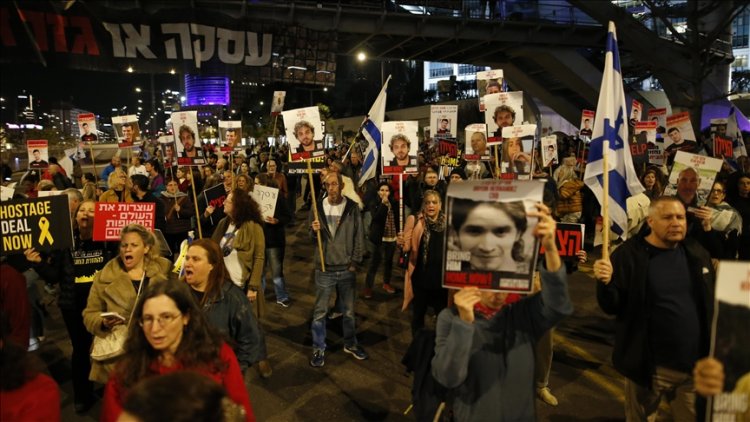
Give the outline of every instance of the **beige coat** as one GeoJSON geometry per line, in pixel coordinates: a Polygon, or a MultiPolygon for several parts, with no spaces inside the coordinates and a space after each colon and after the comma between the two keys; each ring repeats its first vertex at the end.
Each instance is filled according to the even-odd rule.
{"type": "MultiPolygon", "coordinates": [[[[261,278],[263,273],[265,258],[265,239],[262,226],[252,221],[247,221],[237,230],[233,244],[242,267],[242,280],[246,281],[248,287],[254,289],[258,294],[254,308],[258,318],[262,318],[265,314],[265,301],[263,291],[261,288],[261,278]]],[[[225,216],[218,224],[212,236],[213,240],[220,244],[222,238],[226,232],[229,225],[229,218],[225,216]]]]}
{"type": "MultiPolygon", "coordinates": [[[[90,291],[86,308],[83,312],[84,325],[89,332],[96,336],[104,337],[109,332],[102,326],[103,318],[99,315],[104,312],[116,312],[128,319],[135,305],[136,291],[129,276],[122,266],[119,257],[109,261],[100,272],[96,274],[90,291]]],[[[171,264],[169,260],[161,257],[154,261],[146,262],[146,276],[150,283],[166,281],[170,275],[171,264]]],[[[92,368],[89,378],[94,381],[106,383],[110,372],[114,365],[115,358],[112,362],[102,362],[92,361],[92,368]]]]}

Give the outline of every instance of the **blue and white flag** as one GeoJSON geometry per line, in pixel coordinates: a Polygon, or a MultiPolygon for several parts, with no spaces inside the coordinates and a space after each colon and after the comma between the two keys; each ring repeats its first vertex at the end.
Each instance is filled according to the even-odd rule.
{"type": "Polygon", "coordinates": [[[363,123],[362,128],[363,135],[367,142],[367,147],[362,155],[363,160],[358,183],[360,187],[368,180],[375,177],[376,171],[378,167],[378,161],[380,154],[382,131],[382,124],[385,118],[386,92],[391,76],[389,75],[363,123]]]}
{"type": "Polygon", "coordinates": [[[611,230],[625,239],[627,235],[628,220],[627,215],[626,199],[643,191],[634,168],[627,140],[628,127],[626,106],[616,34],[615,24],[610,21],[606,47],[605,66],[596,113],[594,128],[583,182],[594,192],[601,205],[605,193],[603,189],[603,163],[604,145],[608,140],[607,161],[609,180],[609,214],[612,221],[611,230]]]}

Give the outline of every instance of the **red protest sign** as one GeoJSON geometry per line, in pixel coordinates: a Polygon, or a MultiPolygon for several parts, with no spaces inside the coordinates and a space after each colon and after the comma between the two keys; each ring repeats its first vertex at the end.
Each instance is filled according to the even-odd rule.
{"type": "Polygon", "coordinates": [[[94,223],[93,239],[96,241],[119,241],[121,229],[130,224],[139,224],[152,231],[154,230],[155,214],[155,203],[96,203],[94,223]]]}
{"type": "Polygon", "coordinates": [[[728,138],[725,138],[717,134],[714,137],[714,148],[713,153],[714,157],[721,158],[733,158],[733,151],[732,140],[728,138]]]}
{"type": "MultiPolygon", "coordinates": [[[[577,260],[576,252],[583,249],[584,235],[584,225],[575,223],[557,223],[556,228],[556,243],[560,257],[565,260],[577,260]]],[[[544,254],[544,247],[540,245],[540,254],[544,254]]]]}

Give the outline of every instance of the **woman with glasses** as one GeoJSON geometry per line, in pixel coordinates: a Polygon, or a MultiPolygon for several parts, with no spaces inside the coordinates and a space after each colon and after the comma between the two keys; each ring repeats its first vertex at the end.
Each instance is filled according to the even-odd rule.
{"type": "Polygon", "coordinates": [[[742,219],[736,209],[735,209],[725,201],[726,197],[726,186],[724,182],[716,181],[713,186],[706,205],[713,210],[711,217],[711,228],[721,234],[723,250],[722,255],[722,259],[737,259],[737,255],[739,246],[739,235],[742,231],[742,219]]]}
{"type": "Polygon", "coordinates": [[[184,266],[184,281],[191,287],[191,291],[209,323],[215,328],[232,340],[233,348],[243,372],[254,363],[259,361],[261,336],[252,308],[252,304],[248,301],[243,292],[228,279],[221,250],[215,241],[206,238],[195,240],[189,247],[185,257],[184,266]]]}
{"type": "MultiPolygon", "coordinates": [[[[135,305],[138,292],[150,284],[166,281],[170,273],[171,265],[170,261],[160,256],[152,232],[140,225],[131,224],[121,230],[119,256],[109,261],[95,276],[83,314],[84,325],[93,336],[106,337],[116,325],[127,324],[127,319],[135,305]]],[[[107,361],[93,361],[89,380],[106,383],[117,357],[107,361]]]]}
{"type": "Polygon", "coordinates": [[[137,323],[130,325],[124,353],[105,388],[100,421],[116,421],[123,410],[122,406],[129,392],[140,381],[152,377],[187,370],[194,371],[212,379],[224,387],[230,399],[245,408],[247,422],[255,420],[239,364],[233,351],[222,339],[220,334],[210,326],[193,297],[187,284],[173,281],[150,284],[143,292],[135,307],[133,317],[137,323]]]}

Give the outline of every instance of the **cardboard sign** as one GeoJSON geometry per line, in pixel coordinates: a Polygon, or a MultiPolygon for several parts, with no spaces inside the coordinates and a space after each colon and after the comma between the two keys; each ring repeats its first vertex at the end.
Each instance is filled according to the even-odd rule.
{"type": "Polygon", "coordinates": [[[456,138],[458,130],[457,125],[458,105],[430,105],[431,126],[434,124],[434,129],[433,136],[439,139],[456,138]]]}
{"type": "Polygon", "coordinates": [[[273,218],[274,216],[277,199],[279,192],[278,188],[269,187],[258,185],[256,184],[250,194],[250,195],[258,204],[262,213],[263,218],[269,217],[273,218]]]}
{"type": "Polygon", "coordinates": [[[152,231],[154,230],[155,214],[155,203],[106,203],[96,202],[94,223],[93,240],[98,241],[119,241],[122,228],[130,224],[139,224],[152,231]]]}
{"type": "Polygon", "coordinates": [[[641,121],[642,115],[642,104],[638,101],[634,99],[632,101],[630,117],[631,124],[634,124],[641,121]]]}
{"type": "Polygon", "coordinates": [[[312,107],[300,108],[281,112],[283,119],[287,140],[291,157],[290,161],[300,161],[324,156],[325,152],[323,143],[324,135],[322,128],[322,124],[318,107],[314,106],[312,107]]]}
{"type": "Polygon", "coordinates": [[[499,93],[503,91],[503,69],[494,69],[487,71],[481,71],[476,73],[477,87],[479,102],[479,111],[484,112],[486,108],[484,102],[484,96],[488,94],[499,93]]]}
{"type": "Polygon", "coordinates": [[[242,150],[242,121],[228,121],[220,120],[218,123],[221,142],[220,152],[230,152],[240,150],[242,150]]]}
{"type": "Polygon", "coordinates": [[[579,128],[580,128],[579,133],[582,138],[590,139],[593,133],[593,126],[595,118],[595,111],[591,110],[582,110],[581,122],[579,128]]]}
{"type": "Polygon", "coordinates": [[[48,140],[27,140],[28,162],[28,169],[45,169],[49,167],[48,140]]]}
{"type": "Polygon", "coordinates": [[[677,151],[672,169],[670,173],[669,180],[664,192],[664,196],[669,196],[678,195],[688,206],[688,212],[693,207],[699,207],[705,205],[717,174],[720,170],[722,165],[722,160],[715,158],[689,153],[682,151],[677,151]]]}
{"type": "Polygon", "coordinates": [[[465,131],[465,145],[464,158],[468,161],[484,160],[487,161],[491,159],[490,150],[487,144],[487,128],[486,124],[479,123],[466,126],[465,131]]]}
{"type": "Polygon", "coordinates": [[[215,209],[210,218],[212,225],[216,225],[225,215],[224,210],[224,201],[228,195],[223,184],[219,184],[203,191],[203,196],[205,199],[206,206],[213,206],[215,209]]]}
{"type": "Polygon", "coordinates": [[[520,124],[524,121],[523,106],[523,91],[515,91],[513,92],[504,92],[485,95],[484,102],[486,106],[485,114],[485,122],[487,125],[488,141],[488,145],[498,144],[502,142],[502,128],[520,124]]]}
{"type": "Polygon", "coordinates": [[[206,163],[199,134],[197,115],[197,111],[182,111],[180,112],[174,112],[170,115],[175,143],[178,164],[182,166],[200,166],[206,163]]]}
{"type": "Polygon", "coordinates": [[[543,167],[550,167],[559,163],[558,157],[557,144],[557,135],[550,135],[541,138],[541,147],[542,155],[543,167]]]}
{"type": "Polygon", "coordinates": [[[33,199],[11,200],[0,203],[0,231],[2,235],[2,255],[21,253],[26,249],[33,248],[39,251],[46,251],[66,249],[73,247],[72,227],[67,195],[33,199]]]}
{"type": "Polygon", "coordinates": [[[527,214],[536,209],[535,205],[542,197],[544,182],[536,180],[528,181],[485,179],[450,184],[447,193],[447,226],[446,245],[444,249],[445,266],[443,273],[443,286],[447,288],[461,288],[467,286],[475,286],[481,289],[521,293],[531,292],[533,275],[539,248],[538,240],[532,235],[538,219],[527,214]]]}
{"type": "Polygon", "coordinates": [[[78,115],[78,122],[80,137],[81,141],[87,145],[98,140],[97,132],[96,117],[93,113],[83,113],[78,115]]]}
{"type": "Polygon", "coordinates": [[[417,173],[418,169],[417,164],[418,134],[418,122],[414,121],[397,121],[393,122],[384,122],[382,128],[381,162],[383,167],[383,174],[417,173]]]}
{"type": "Polygon", "coordinates": [[[112,116],[112,123],[118,142],[118,148],[129,148],[139,144],[141,139],[139,123],[137,115],[128,115],[124,116],[112,116]]]}
{"type": "Polygon", "coordinates": [[[457,142],[452,139],[439,139],[438,144],[438,149],[439,155],[448,157],[453,158],[458,158],[458,149],[457,142]]]}
{"type": "MultiPolygon", "coordinates": [[[[574,261],[578,260],[576,253],[584,248],[583,244],[585,232],[585,227],[583,224],[571,223],[557,223],[556,228],[556,243],[560,257],[565,260],[574,261]]],[[[543,255],[545,252],[544,247],[540,245],[539,255],[543,255]]]]}
{"type": "Polygon", "coordinates": [[[503,136],[502,151],[500,157],[500,178],[514,178],[524,180],[529,180],[533,171],[534,162],[531,155],[534,149],[534,140],[536,132],[536,124],[523,125],[506,127],[502,129],[502,138],[503,136]]]}
{"type": "Polygon", "coordinates": [[[286,91],[274,91],[272,103],[271,108],[271,113],[273,117],[279,114],[283,111],[284,103],[285,101],[286,91]]]}

